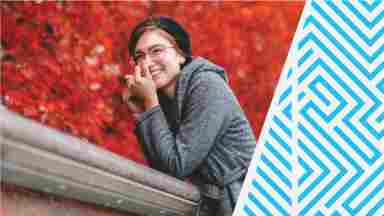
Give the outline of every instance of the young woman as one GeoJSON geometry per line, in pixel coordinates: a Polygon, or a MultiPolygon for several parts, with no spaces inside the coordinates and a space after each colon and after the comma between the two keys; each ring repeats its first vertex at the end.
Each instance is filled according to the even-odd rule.
{"type": "Polygon", "coordinates": [[[151,17],[138,24],[133,30],[129,43],[129,52],[136,64],[134,74],[127,76],[127,91],[123,94],[129,108],[136,117],[136,128],[135,133],[139,141],[143,146],[145,155],[152,167],[181,179],[187,177],[201,190],[202,201],[195,215],[218,215],[222,216],[231,215],[239,194],[256,142],[251,127],[234,94],[227,83],[227,78],[224,69],[203,58],[192,56],[191,45],[188,33],[175,21],[167,17],[151,17]]]}

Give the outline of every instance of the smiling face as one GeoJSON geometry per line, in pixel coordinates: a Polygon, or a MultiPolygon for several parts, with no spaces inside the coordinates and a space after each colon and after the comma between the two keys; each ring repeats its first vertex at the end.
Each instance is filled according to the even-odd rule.
{"type": "Polygon", "coordinates": [[[134,56],[136,63],[140,66],[142,70],[148,69],[151,74],[154,81],[158,90],[162,91],[169,96],[173,96],[175,91],[176,81],[181,71],[181,64],[185,63],[186,58],[179,53],[176,43],[172,41],[172,36],[166,32],[160,29],[152,29],[154,30],[149,30],[143,33],[137,43],[135,51],[134,56]]]}

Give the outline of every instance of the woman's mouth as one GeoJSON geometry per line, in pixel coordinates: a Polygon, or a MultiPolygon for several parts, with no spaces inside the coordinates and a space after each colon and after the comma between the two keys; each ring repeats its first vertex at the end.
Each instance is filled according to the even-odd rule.
{"type": "Polygon", "coordinates": [[[151,75],[154,76],[156,76],[160,74],[161,72],[161,70],[160,69],[156,69],[156,70],[151,71],[151,75]]]}

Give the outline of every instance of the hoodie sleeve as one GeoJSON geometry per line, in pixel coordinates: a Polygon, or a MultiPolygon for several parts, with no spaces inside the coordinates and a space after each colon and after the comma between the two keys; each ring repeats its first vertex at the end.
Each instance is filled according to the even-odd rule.
{"type": "Polygon", "coordinates": [[[231,112],[231,108],[235,102],[233,93],[232,92],[224,79],[214,72],[205,72],[198,74],[192,79],[184,99],[182,118],[180,122],[179,132],[174,136],[170,130],[164,114],[159,105],[158,106],[144,113],[138,122],[135,132],[140,142],[144,146],[144,151],[152,167],[171,174],[176,177],[180,178],[190,175],[204,160],[212,147],[217,141],[223,131],[225,122],[229,119],[231,112]]]}

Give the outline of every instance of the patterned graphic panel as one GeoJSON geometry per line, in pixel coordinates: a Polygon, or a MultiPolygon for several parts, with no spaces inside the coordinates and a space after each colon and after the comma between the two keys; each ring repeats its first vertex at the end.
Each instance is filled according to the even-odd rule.
{"type": "Polygon", "coordinates": [[[325,215],[384,215],[384,53],[384,1],[308,1],[305,8],[280,81],[268,115],[234,215],[314,215],[318,216],[325,215]]]}
{"type": "MultiPolygon", "coordinates": [[[[258,166],[253,171],[255,172],[253,181],[251,181],[250,190],[247,196],[251,203],[244,206],[244,210],[249,215],[260,215],[255,212],[261,211],[268,215],[290,215],[289,210],[292,206],[292,200],[291,195],[293,191],[292,177],[292,154],[293,148],[289,145],[292,141],[292,132],[289,126],[292,124],[292,85],[287,85],[278,99],[278,105],[270,121],[271,125],[266,132],[269,139],[263,141],[264,150],[260,156],[258,166]],[[269,192],[274,190],[274,195],[269,192]],[[268,202],[268,206],[264,204],[268,202]]],[[[292,79],[292,69],[289,69],[287,76],[287,83],[292,79]]]]}

